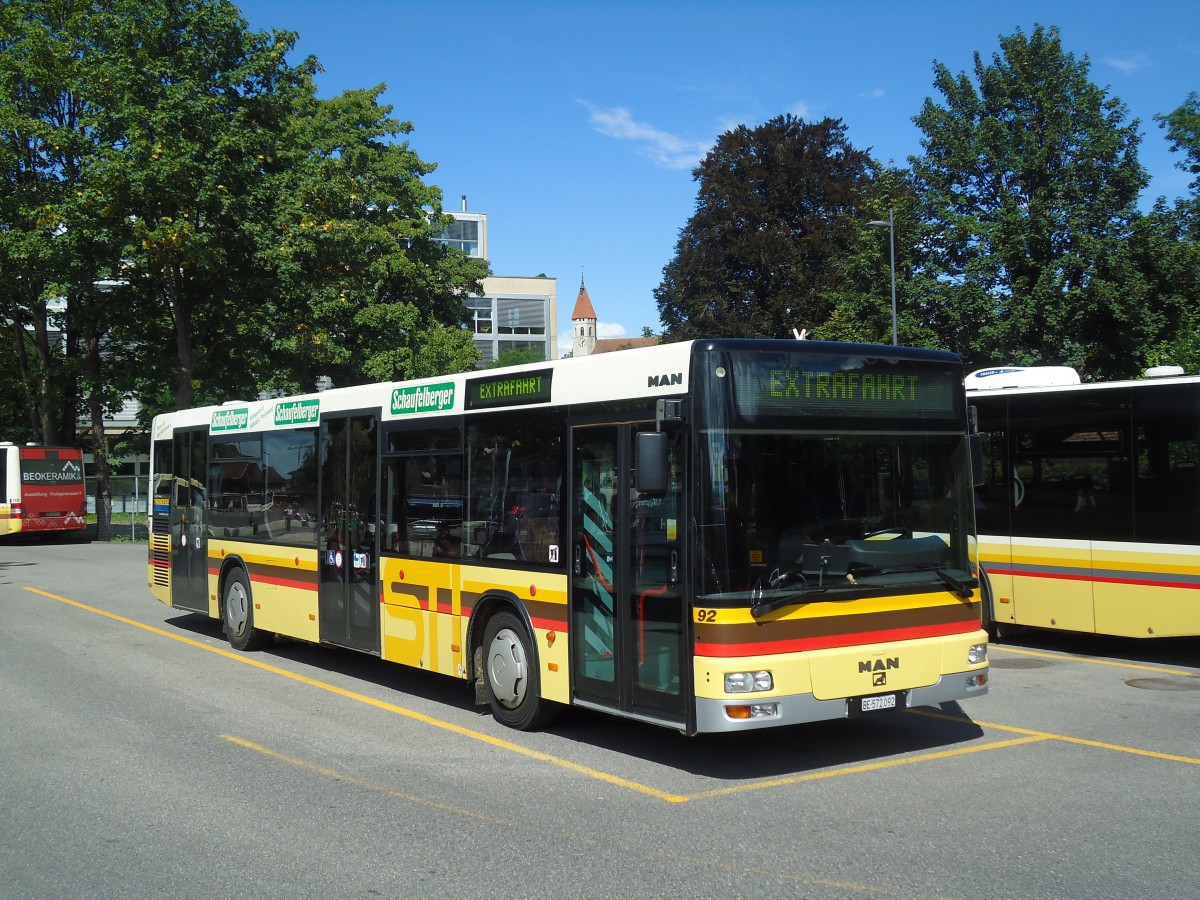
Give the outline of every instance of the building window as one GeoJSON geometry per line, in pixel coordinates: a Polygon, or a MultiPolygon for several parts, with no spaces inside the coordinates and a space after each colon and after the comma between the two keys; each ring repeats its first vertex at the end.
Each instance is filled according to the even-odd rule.
{"type": "Polygon", "coordinates": [[[435,239],[448,246],[462,251],[470,257],[481,258],[479,230],[479,221],[459,220],[437,235],[435,239]]]}
{"type": "Polygon", "coordinates": [[[546,334],[547,302],[541,299],[498,298],[497,302],[499,323],[498,333],[502,334],[519,335],[542,335],[546,334]]]}
{"type": "Polygon", "coordinates": [[[481,298],[468,298],[464,304],[472,316],[474,334],[491,334],[493,330],[493,314],[492,299],[488,297],[481,298]]]}

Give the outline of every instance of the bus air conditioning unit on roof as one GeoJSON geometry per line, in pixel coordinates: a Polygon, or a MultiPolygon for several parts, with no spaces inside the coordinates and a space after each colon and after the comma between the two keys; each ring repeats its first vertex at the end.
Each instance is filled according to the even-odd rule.
{"type": "Polygon", "coordinates": [[[1072,367],[1056,366],[1047,366],[1027,367],[1011,366],[1009,367],[993,367],[977,370],[969,374],[964,381],[966,390],[985,390],[1005,388],[1063,386],[1080,384],[1078,373],[1072,367]]]}

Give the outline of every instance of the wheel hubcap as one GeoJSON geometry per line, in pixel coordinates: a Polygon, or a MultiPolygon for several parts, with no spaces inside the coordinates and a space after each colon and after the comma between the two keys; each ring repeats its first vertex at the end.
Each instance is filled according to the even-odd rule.
{"type": "Polygon", "coordinates": [[[502,629],[495,636],[489,648],[488,661],[488,679],[493,695],[501,704],[510,709],[519,706],[524,698],[527,684],[527,662],[523,647],[519,638],[511,629],[502,629]]]}
{"type": "Polygon", "coordinates": [[[247,622],[248,612],[248,597],[241,584],[235,583],[230,586],[226,596],[225,605],[227,624],[231,632],[239,636],[243,633],[247,622]]]}

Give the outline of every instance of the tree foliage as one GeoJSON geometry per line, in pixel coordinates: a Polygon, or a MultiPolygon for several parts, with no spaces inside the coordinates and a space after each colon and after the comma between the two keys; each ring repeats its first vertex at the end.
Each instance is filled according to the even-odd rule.
{"type": "Polygon", "coordinates": [[[500,368],[533,363],[538,363],[546,361],[543,352],[535,349],[508,349],[500,352],[496,360],[486,368],[500,368]]]}
{"type": "Polygon", "coordinates": [[[935,85],[943,103],[928,99],[915,121],[923,134],[923,155],[910,159],[926,225],[919,285],[931,329],[971,362],[1058,363],[1072,365],[1092,376],[1130,375],[1139,353],[1127,338],[1138,312],[1123,302],[1121,278],[1113,263],[1136,218],[1135,203],[1148,178],[1137,160],[1138,122],[1126,122],[1126,107],[1088,80],[1090,62],[1063,51],[1057,30],[1041,28],[1000,38],[1000,50],[988,63],[976,52],[973,73],[954,74],[943,64],[935,63],[935,85]]]}
{"type": "Polygon", "coordinates": [[[480,292],[487,266],[434,240],[451,219],[441,214],[441,191],[421,180],[435,169],[396,137],[411,132],[413,125],[390,118],[391,109],[377,103],[384,86],[369,90],[349,91],[329,101],[310,102],[296,124],[302,146],[313,148],[289,173],[278,207],[279,244],[269,256],[278,277],[282,307],[274,313],[275,347],[286,357],[287,367],[274,373],[281,386],[325,373],[342,385],[370,378],[401,379],[430,374],[449,364],[454,372],[473,367],[477,359],[461,297],[480,292]]]}
{"type": "Polygon", "coordinates": [[[441,213],[439,189],[422,181],[434,169],[398,138],[412,129],[378,102],[383,86],[321,101],[315,95],[316,59],[288,63],[297,36],[287,32],[252,32],[229,0],[10,0],[0,6],[0,315],[25,403],[24,433],[46,442],[71,441],[80,416],[88,423],[100,501],[107,497],[105,415],[134,395],[147,416],[160,409],[255,395],[263,388],[309,389],[322,374],[341,384],[464,370],[477,359],[465,322],[464,295],[479,292],[488,267],[435,240],[448,221],[441,213]]]}
{"type": "Polygon", "coordinates": [[[382,86],[320,101],[314,92],[315,59],[289,65],[295,34],[252,32],[229,0],[12,0],[0,7],[0,173],[7,189],[0,198],[0,307],[27,388],[29,416],[44,439],[79,413],[76,384],[105,409],[134,392],[146,411],[255,394],[261,388],[308,389],[321,374],[343,384],[472,366],[475,358],[461,298],[480,291],[487,267],[434,239],[445,224],[438,188],[423,181],[434,169],[398,138],[412,130],[378,102],[382,86]]]}
{"type": "Polygon", "coordinates": [[[870,156],[849,144],[842,122],[831,119],[810,123],[786,114],[753,129],[741,126],[723,134],[692,175],[699,185],[695,211],[683,229],[655,294],[666,340],[700,337],[780,337],[790,335],[793,328],[810,328],[825,323],[833,312],[841,272],[840,261],[853,247],[864,218],[864,204],[878,170],[870,156]]]}
{"type": "Polygon", "coordinates": [[[838,263],[838,276],[830,290],[834,308],[829,318],[811,330],[811,338],[866,343],[888,343],[892,342],[891,277],[893,245],[895,256],[896,282],[896,309],[898,342],[904,346],[941,347],[938,336],[929,329],[922,318],[919,298],[914,295],[912,273],[917,265],[915,236],[921,231],[918,210],[908,171],[883,167],[875,180],[859,221],[848,224],[846,235],[850,248],[838,263]]]}
{"type": "Polygon", "coordinates": [[[1200,93],[1191,92],[1183,103],[1170,113],[1154,117],[1166,130],[1172,151],[1182,153],[1185,159],[1176,162],[1177,167],[1195,177],[1189,185],[1192,195],[1187,205],[1191,221],[1193,239],[1200,239],[1200,93]]]}

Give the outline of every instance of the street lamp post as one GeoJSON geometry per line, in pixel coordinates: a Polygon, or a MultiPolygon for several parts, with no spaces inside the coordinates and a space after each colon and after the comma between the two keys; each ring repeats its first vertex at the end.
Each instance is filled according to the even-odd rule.
{"type": "Polygon", "coordinates": [[[889,229],[890,245],[891,291],[892,339],[892,346],[898,345],[896,289],[895,242],[894,213],[894,206],[889,211],[889,220],[874,220],[867,223],[869,227],[881,228],[885,227],[889,229]]]}

